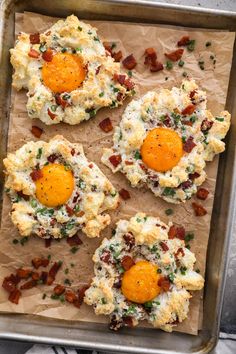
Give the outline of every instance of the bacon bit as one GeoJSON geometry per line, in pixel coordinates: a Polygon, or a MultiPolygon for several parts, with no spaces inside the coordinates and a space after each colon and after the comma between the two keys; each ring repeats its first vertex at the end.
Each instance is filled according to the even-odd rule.
{"type": "Polygon", "coordinates": [[[112,122],[111,121],[109,117],[107,118],[106,118],[99,123],[99,127],[102,128],[100,129],[107,133],[113,130],[112,122]]]}
{"type": "Polygon", "coordinates": [[[185,238],[185,231],[184,227],[180,226],[178,226],[172,225],[169,230],[168,233],[168,238],[170,239],[179,238],[180,240],[184,240],[185,238]]]}
{"type": "Polygon", "coordinates": [[[164,252],[168,251],[169,249],[168,245],[164,242],[161,241],[160,244],[161,247],[164,252]]]}
{"type": "Polygon", "coordinates": [[[207,214],[207,210],[201,205],[194,202],[192,204],[193,209],[194,209],[196,217],[197,216],[203,216],[207,214]]]}
{"type": "Polygon", "coordinates": [[[177,44],[179,47],[182,46],[187,46],[189,44],[190,38],[189,36],[183,36],[177,43],[177,44]]]}
{"type": "Polygon", "coordinates": [[[16,285],[18,284],[20,280],[16,275],[12,274],[9,276],[5,277],[3,281],[2,286],[7,292],[12,292],[16,289],[16,285]]]}
{"type": "Polygon", "coordinates": [[[61,96],[60,94],[56,94],[55,96],[55,100],[58,106],[59,105],[63,107],[61,108],[65,108],[67,107],[72,105],[67,101],[69,100],[64,100],[61,96]]]}
{"type": "Polygon", "coordinates": [[[99,74],[101,67],[101,65],[97,67],[95,73],[97,76],[99,74]]]}
{"type": "Polygon", "coordinates": [[[130,250],[134,247],[135,243],[135,239],[132,233],[130,232],[125,234],[124,233],[123,238],[125,241],[126,246],[128,246],[128,251],[132,251],[130,250]]]}
{"type": "Polygon", "coordinates": [[[156,62],[157,58],[157,54],[155,49],[151,47],[146,49],[145,50],[145,59],[144,64],[147,65],[153,64],[153,66],[156,62]]]}
{"type": "Polygon", "coordinates": [[[36,286],[37,285],[37,281],[32,279],[30,280],[25,283],[21,285],[20,289],[23,290],[30,289],[36,286]]]}
{"type": "Polygon", "coordinates": [[[59,270],[61,266],[61,263],[59,262],[55,262],[51,268],[50,268],[47,279],[47,285],[51,285],[54,281],[57,273],[59,270]]]}
{"type": "Polygon", "coordinates": [[[170,53],[165,53],[165,56],[170,60],[174,62],[175,62],[181,59],[182,55],[183,55],[184,49],[178,49],[170,53]]]}
{"type": "Polygon", "coordinates": [[[192,150],[196,145],[193,141],[193,137],[191,135],[184,144],[183,146],[183,150],[188,153],[190,153],[192,150]]]}
{"type": "Polygon", "coordinates": [[[122,62],[123,65],[126,69],[130,70],[134,69],[134,68],[137,64],[136,60],[133,55],[132,53],[131,55],[127,56],[122,62]]]}
{"type": "Polygon", "coordinates": [[[77,234],[72,237],[68,237],[66,240],[66,241],[71,247],[74,246],[80,245],[83,244],[83,243],[79,236],[77,234]]]}
{"type": "Polygon", "coordinates": [[[100,257],[100,260],[104,262],[105,263],[110,264],[111,262],[111,255],[110,251],[106,250],[105,250],[100,257]]]}
{"type": "Polygon", "coordinates": [[[192,126],[193,124],[193,122],[189,121],[182,121],[183,124],[188,126],[192,126]]]}
{"type": "Polygon", "coordinates": [[[127,90],[129,90],[133,89],[135,85],[134,82],[130,81],[132,80],[128,78],[128,79],[125,80],[124,85],[126,86],[127,90]]]}
{"type": "Polygon", "coordinates": [[[120,289],[122,285],[122,283],[121,279],[118,279],[115,283],[114,281],[113,287],[117,289],[120,289]]]}
{"type": "Polygon", "coordinates": [[[29,278],[32,273],[33,272],[29,269],[25,269],[22,268],[18,269],[17,268],[16,275],[21,279],[25,279],[29,278]]]}
{"type": "Polygon", "coordinates": [[[162,288],[161,289],[165,292],[169,291],[171,283],[170,282],[168,278],[166,277],[161,277],[158,281],[158,286],[162,288]]]}
{"type": "Polygon", "coordinates": [[[52,113],[50,109],[48,107],[47,112],[48,114],[53,121],[57,116],[56,114],[52,113]]]}
{"type": "Polygon", "coordinates": [[[43,177],[43,174],[41,170],[36,169],[34,170],[30,173],[30,175],[33,181],[35,181],[43,177]]]}
{"type": "Polygon", "coordinates": [[[112,48],[109,42],[103,42],[103,45],[106,50],[111,53],[112,53],[112,48]]]}
{"type": "Polygon", "coordinates": [[[51,34],[51,31],[47,31],[46,33],[46,37],[47,36],[51,34]]]}
{"type": "Polygon", "coordinates": [[[81,217],[86,213],[83,211],[78,211],[80,212],[75,213],[77,217],[81,217]]]}
{"type": "Polygon", "coordinates": [[[40,278],[42,280],[43,284],[46,284],[47,283],[48,273],[49,272],[42,271],[40,278]]]}
{"type": "Polygon", "coordinates": [[[15,304],[18,304],[19,303],[19,299],[21,295],[21,294],[20,290],[16,289],[15,290],[11,292],[8,298],[9,301],[15,304]]]}
{"type": "Polygon", "coordinates": [[[116,167],[121,163],[122,159],[121,160],[121,155],[113,155],[109,157],[109,160],[111,164],[115,167],[116,167]]]}
{"type": "Polygon", "coordinates": [[[185,256],[185,252],[184,252],[183,248],[179,248],[175,254],[174,255],[177,260],[178,258],[179,257],[177,256],[182,255],[183,258],[185,256]]]}
{"type": "Polygon", "coordinates": [[[17,195],[22,198],[26,201],[28,201],[30,199],[29,195],[24,194],[22,191],[18,191],[20,192],[17,192],[17,195]]]}
{"type": "Polygon", "coordinates": [[[43,128],[42,130],[41,128],[36,126],[32,126],[31,131],[31,132],[36,138],[40,138],[43,132],[43,128]]]}
{"type": "Polygon", "coordinates": [[[61,285],[56,285],[58,286],[55,286],[53,290],[54,294],[59,295],[63,294],[65,291],[65,286],[61,285]]]}
{"type": "Polygon", "coordinates": [[[30,43],[33,44],[39,44],[40,42],[40,34],[38,33],[33,33],[35,34],[30,34],[29,39],[30,39],[30,43]]]}
{"type": "Polygon", "coordinates": [[[123,85],[125,81],[126,77],[126,75],[116,74],[115,73],[113,77],[114,81],[115,81],[119,82],[122,86],[123,85]]]}
{"type": "Polygon", "coordinates": [[[69,290],[68,289],[65,293],[65,297],[66,301],[70,303],[74,303],[77,299],[77,297],[75,293],[69,290]]]}
{"type": "Polygon", "coordinates": [[[49,48],[44,52],[42,53],[42,57],[45,61],[50,62],[52,61],[53,57],[53,52],[51,48],[49,48]]]}
{"type": "Polygon", "coordinates": [[[75,149],[73,147],[71,150],[71,155],[74,156],[75,154],[75,149]]]}
{"type": "Polygon", "coordinates": [[[123,200],[127,200],[131,198],[130,195],[129,191],[126,190],[122,188],[119,192],[119,194],[123,200]]]}
{"type": "Polygon", "coordinates": [[[168,127],[171,127],[171,119],[167,113],[163,122],[164,125],[168,127]]]}
{"type": "Polygon", "coordinates": [[[192,180],[196,179],[196,178],[200,177],[200,174],[196,172],[192,173],[194,174],[189,174],[189,179],[192,180]]]}
{"type": "Polygon", "coordinates": [[[194,90],[190,92],[189,96],[191,100],[193,100],[195,95],[197,91],[195,90],[194,90]]]}
{"type": "Polygon", "coordinates": [[[122,101],[123,97],[124,97],[122,93],[120,92],[118,92],[117,97],[117,101],[122,101]]]}
{"type": "Polygon", "coordinates": [[[187,181],[181,183],[180,186],[183,190],[190,188],[192,185],[193,184],[191,180],[187,180],[187,181]]]}
{"type": "Polygon", "coordinates": [[[122,266],[126,271],[130,269],[135,263],[133,259],[129,256],[124,256],[121,261],[121,264],[122,266]]]}
{"type": "Polygon", "coordinates": [[[55,161],[58,157],[58,155],[54,153],[55,154],[52,154],[47,157],[47,161],[52,163],[56,162],[55,161]]]}
{"type": "Polygon", "coordinates": [[[33,272],[31,276],[33,280],[38,281],[40,278],[41,277],[39,273],[37,272],[33,272]]]}
{"type": "Polygon", "coordinates": [[[70,216],[74,215],[74,210],[70,207],[67,205],[65,206],[68,216],[70,216]]]}
{"type": "Polygon", "coordinates": [[[122,318],[124,325],[131,328],[135,326],[134,325],[133,318],[130,316],[126,316],[122,317],[122,318]]]}
{"type": "Polygon", "coordinates": [[[88,166],[90,166],[88,167],[92,169],[93,168],[93,164],[91,162],[88,166]]]}
{"type": "Polygon", "coordinates": [[[120,62],[123,56],[122,51],[120,50],[117,52],[113,52],[112,55],[113,59],[114,57],[115,62],[120,62]]]}
{"type": "Polygon", "coordinates": [[[46,239],[45,240],[45,247],[48,248],[52,245],[51,244],[52,239],[50,238],[46,239]]]}
{"type": "Polygon", "coordinates": [[[36,258],[32,259],[32,264],[35,269],[38,269],[40,267],[47,267],[49,263],[49,259],[45,258],[34,257],[36,258]]]}
{"type": "Polygon", "coordinates": [[[75,307],[80,308],[81,304],[82,305],[86,290],[89,288],[89,285],[86,285],[84,286],[78,290],[77,294],[77,298],[73,303],[75,307]]]}
{"type": "Polygon", "coordinates": [[[28,56],[32,58],[36,58],[35,59],[39,58],[40,54],[39,52],[31,48],[29,52],[28,51],[28,56]]]}
{"type": "Polygon", "coordinates": [[[151,64],[150,69],[151,72],[156,72],[160,71],[164,69],[164,67],[162,63],[157,61],[156,63],[151,64]]]}
{"type": "Polygon", "coordinates": [[[213,121],[210,121],[206,119],[205,118],[202,122],[201,127],[201,131],[204,132],[205,132],[209,131],[213,124],[213,121]]]}
{"type": "Polygon", "coordinates": [[[80,194],[77,192],[73,199],[73,203],[77,203],[78,200],[80,200],[80,194]]]}
{"type": "Polygon", "coordinates": [[[125,165],[132,165],[135,164],[131,161],[126,160],[125,163],[125,165]]]}
{"type": "Polygon", "coordinates": [[[196,107],[194,106],[196,105],[191,104],[189,105],[183,109],[181,113],[183,114],[181,115],[189,115],[193,114],[193,111],[194,113],[196,107]]]}
{"type": "Polygon", "coordinates": [[[196,195],[198,199],[205,200],[207,199],[209,192],[207,189],[203,188],[199,188],[196,195]]]}

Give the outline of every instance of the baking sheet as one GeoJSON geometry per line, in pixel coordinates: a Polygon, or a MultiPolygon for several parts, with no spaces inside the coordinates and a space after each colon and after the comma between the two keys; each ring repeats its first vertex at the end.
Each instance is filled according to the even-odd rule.
{"type": "MultiPolygon", "coordinates": [[[[208,107],[212,109],[213,113],[219,113],[224,107],[227,91],[234,38],[234,34],[227,32],[211,32],[207,31],[166,28],[155,26],[89,21],[99,29],[98,34],[106,40],[117,43],[117,48],[123,51],[124,56],[133,53],[138,60],[138,65],[133,72],[135,80],[138,84],[136,97],[150,90],[163,86],[168,88],[179,84],[182,79],[182,72],[185,71],[195,78],[202,88],[210,94],[214,93],[208,100],[208,107]],[[159,61],[164,61],[164,52],[172,51],[182,35],[186,35],[191,30],[190,37],[197,40],[196,51],[190,54],[186,52],[183,58],[186,64],[183,70],[176,65],[171,72],[166,71],[154,74],[150,73],[143,65],[143,52],[146,47],[154,46],[158,52],[159,61]],[[201,71],[197,63],[199,58],[204,58],[206,70],[201,71]],[[209,56],[216,53],[216,68],[214,71],[209,56]],[[212,42],[210,49],[205,47],[206,40],[212,42]]],[[[207,216],[200,218],[194,217],[190,201],[180,206],[173,206],[154,197],[151,192],[143,190],[138,191],[130,188],[123,175],[119,174],[113,175],[110,170],[100,163],[100,159],[103,147],[111,145],[112,134],[105,134],[99,129],[98,124],[102,119],[109,116],[115,125],[119,122],[124,106],[114,110],[104,109],[97,114],[96,118],[76,127],[63,125],[47,127],[37,120],[31,121],[27,116],[25,109],[26,97],[24,91],[13,96],[9,135],[9,151],[13,151],[27,141],[36,140],[30,133],[31,125],[35,124],[42,127],[45,132],[41,138],[47,140],[56,134],[62,134],[71,141],[78,141],[83,143],[86,155],[97,163],[118,189],[125,188],[130,191],[131,199],[121,203],[121,208],[112,214],[113,224],[119,218],[128,218],[138,211],[142,211],[159,216],[166,222],[171,219],[176,223],[183,224],[188,231],[194,231],[195,237],[191,249],[196,253],[198,266],[204,274],[206,253],[218,159],[207,166],[208,178],[204,185],[211,191],[210,196],[204,204],[208,211],[207,216]],[[170,218],[166,216],[164,211],[170,207],[174,210],[174,215],[170,218]]],[[[49,249],[45,249],[43,241],[38,238],[31,238],[24,247],[12,244],[12,240],[19,237],[8,216],[10,208],[9,201],[5,195],[3,207],[0,260],[0,280],[16,268],[29,265],[33,256],[52,254],[52,260],[64,260],[63,269],[69,267],[70,271],[67,276],[61,271],[56,278],[59,284],[66,278],[74,280],[73,287],[77,287],[88,282],[92,275],[92,265],[91,256],[101,240],[90,240],[82,236],[84,243],[75,255],[71,255],[70,248],[64,240],[59,243],[54,241],[49,249]],[[69,265],[72,261],[77,265],[72,270],[69,265]]],[[[41,286],[24,292],[24,296],[17,306],[6,301],[7,295],[4,290],[0,292],[0,311],[31,313],[44,316],[71,320],[100,321],[106,322],[107,318],[94,315],[92,309],[85,304],[79,310],[68,304],[62,304],[49,298],[42,300],[42,293],[52,293],[48,287],[41,286]]],[[[23,16],[17,16],[17,31],[33,32],[45,30],[56,20],[40,15],[28,13],[23,16]]],[[[189,319],[176,328],[187,333],[197,334],[200,304],[201,304],[199,291],[194,296],[191,302],[189,319]]],[[[103,236],[111,236],[111,227],[103,231],[103,236]]]]}

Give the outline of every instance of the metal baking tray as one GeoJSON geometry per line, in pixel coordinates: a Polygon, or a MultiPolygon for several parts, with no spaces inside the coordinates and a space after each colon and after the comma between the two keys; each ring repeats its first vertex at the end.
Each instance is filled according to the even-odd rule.
{"type": "MultiPolygon", "coordinates": [[[[227,137],[227,149],[220,159],[208,251],[204,300],[203,327],[198,336],[194,336],[178,333],[166,333],[162,331],[136,328],[131,330],[125,329],[118,334],[110,333],[106,325],[93,323],[60,321],[25,315],[0,314],[0,339],[6,339],[73,346],[104,351],[153,354],[160,353],[206,353],[213,349],[217,342],[224,291],[228,249],[229,241],[232,236],[232,227],[236,220],[236,195],[236,151],[235,147],[236,137],[236,46],[235,49],[227,101],[227,108],[234,117],[230,131],[227,137]]],[[[178,6],[143,0],[136,1],[128,0],[31,0],[3,0],[1,6],[1,15],[0,32],[1,36],[0,51],[1,69],[0,78],[0,147],[1,164],[6,151],[8,124],[8,116],[10,105],[11,67],[9,61],[9,49],[14,43],[14,18],[15,12],[31,11],[52,16],[64,17],[72,13],[83,19],[90,19],[167,24],[204,28],[236,31],[236,13],[184,6],[178,6]]],[[[3,182],[2,165],[0,165],[1,178],[3,182]]],[[[0,186],[2,191],[2,182],[0,186]]]]}

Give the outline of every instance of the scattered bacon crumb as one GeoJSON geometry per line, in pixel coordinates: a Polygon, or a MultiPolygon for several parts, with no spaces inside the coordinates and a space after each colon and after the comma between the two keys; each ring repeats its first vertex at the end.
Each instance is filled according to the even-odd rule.
{"type": "Polygon", "coordinates": [[[189,96],[191,100],[194,100],[194,97],[197,91],[195,90],[194,90],[190,92],[189,96]]]}
{"type": "Polygon", "coordinates": [[[57,104],[58,105],[63,106],[61,107],[65,108],[72,105],[71,104],[71,103],[68,102],[68,100],[64,100],[61,96],[61,95],[57,93],[55,96],[55,100],[57,104]]]}
{"type": "Polygon", "coordinates": [[[48,114],[53,121],[55,119],[57,115],[52,112],[51,111],[48,107],[47,112],[48,114]]]}
{"type": "Polygon", "coordinates": [[[28,281],[20,286],[20,289],[23,290],[30,289],[36,286],[37,285],[37,281],[32,279],[28,281]]]}
{"type": "Polygon", "coordinates": [[[213,123],[213,121],[210,121],[206,119],[205,118],[202,122],[201,126],[201,130],[202,132],[206,132],[212,127],[213,123]]]}
{"type": "Polygon", "coordinates": [[[31,131],[31,132],[36,138],[40,138],[43,132],[43,128],[42,130],[41,128],[36,126],[32,126],[31,131]]]}
{"type": "Polygon", "coordinates": [[[43,177],[43,174],[41,170],[36,169],[34,170],[30,173],[30,175],[33,181],[35,181],[43,177]]]}
{"type": "Polygon", "coordinates": [[[129,90],[133,89],[135,85],[133,81],[129,78],[125,80],[124,85],[125,87],[126,85],[127,90],[129,90]]]}
{"type": "Polygon", "coordinates": [[[122,62],[123,66],[127,69],[130,70],[134,69],[134,68],[137,64],[136,60],[133,55],[134,54],[131,54],[125,58],[122,62]]]}
{"type": "Polygon", "coordinates": [[[207,189],[203,188],[199,188],[196,195],[198,199],[205,200],[207,199],[209,192],[207,189]]]}
{"type": "Polygon", "coordinates": [[[70,303],[74,303],[75,300],[76,302],[77,298],[77,297],[75,293],[70,290],[67,290],[65,293],[65,297],[66,301],[68,301],[70,303]]]}
{"type": "Polygon", "coordinates": [[[109,157],[109,160],[114,167],[116,167],[121,163],[122,159],[121,160],[121,155],[113,155],[109,157]]]}
{"type": "Polygon", "coordinates": [[[73,304],[78,308],[82,305],[85,294],[85,292],[89,287],[89,285],[86,285],[84,286],[78,290],[77,294],[77,298],[74,302],[73,304]]]}
{"type": "Polygon", "coordinates": [[[196,179],[196,178],[200,177],[200,174],[196,172],[195,172],[191,174],[189,174],[189,179],[192,180],[196,179]]]}
{"type": "Polygon", "coordinates": [[[48,162],[54,163],[55,161],[58,157],[58,155],[54,153],[50,155],[47,157],[48,162]]]}
{"type": "Polygon", "coordinates": [[[182,55],[183,55],[184,49],[180,48],[182,49],[178,49],[170,53],[165,53],[165,56],[170,60],[174,62],[175,62],[181,59],[182,55]]]}
{"type": "Polygon", "coordinates": [[[117,97],[117,101],[121,101],[123,99],[124,95],[120,92],[118,92],[117,97]]]}
{"type": "Polygon", "coordinates": [[[36,281],[40,280],[41,277],[39,273],[37,272],[32,272],[32,276],[31,274],[32,279],[36,281]]]}
{"type": "Polygon", "coordinates": [[[192,205],[193,209],[194,209],[196,217],[197,216],[203,216],[207,214],[207,210],[201,205],[197,203],[193,202],[192,205]]]}
{"type": "Polygon", "coordinates": [[[52,239],[50,238],[46,239],[45,240],[45,247],[48,248],[51,246],[52,239]]]}
{"type": "Polygon", "coordinates": [[[103,42],[103,45],[106,50],[111,54],[112,52],[112,48],[109,42],[103,42]]]}
{"type": "Polygon", "coordinates": [[[161,289],[165,292],[169,291],[171,283],[170,285],[170,283],[169,279],[166,277],[161,277],[158,281],[158,286],[162,288],[161,289]]]}
{"type": "Polygon", "coordinates": [[[32,259],[32,264],[35,269],[38,269],[40,267],[47,267],[49,263],[49,259],[45,258],[34,257],[36,258],[32,259]]]}
{"type": "Polygon", "coordinates": [[[29,278],[32,273],[33,272],[29,269],[19,268],[21,269],[17,269],[16,274],[20,279],[25,279],[29,278]]]}
{"type": "Polygon", "coordinates": [[[73,147],[71,150],[71,155],[74,156],[75,154],[75,149],[73,147]]]}
{"type": "Polygon", "coordinates": [[[39,58],[40,54],[39,52],[31,48],[29,52],[28,51],[28,56],[32,58],[39,58]]]}
{"type": "Polygon", "coordinates": [[[168,251],[169,249],[169,248],[167,244],[165,242],[161,241],[160,244],[161,247],[164,252],[168,251]]]}
{"type": "Polygon", "coordinates": [[[146,48],[145,51],[145,59],[144,64],[147,65],[155,64],[157,59],[157,54],[155,49],[151,47],[150,48],[146,48]]]}
{"type": "Polygon", "coordinates": [[[134,322],[132,316],[123,316],[122,320],[123,320],[124,325],[131,328],[134,327],[134,322]]]}
{"type": "Polygon", "coordinates": [[[61,263],[59,262],[55,262],[51,268],[50,268],[47,279],[47,285],[51,285],[54,281],[57,273],[59,270],[61,266],[61,263]]]}
{"type": "Polygon", "coordinates": [[[105,263],[109,264],[111,261],[111,255],[110,251],[106,250],[104,251],[103,252],[101,256],[100,255],[100,260],[104,262],[105,263]]]}
{"type": "Polygon", "coordinates": [[[164,69],[164,67],[162,63],[157,61],[156,63],[152,64],[151,63],[150,70],[152,72],[156,72],[160,71],[164,69]]]}
{"type": "Polygon", "coordinates": [[[42,57],[45,61],[50,62],[52,61],[53,57],[53,52],[51,48],[49,48],[44,52],[42,53],[42,57]]]}
{"type": "Polygon", "coordinates": [[[134,164],[133,161],[130,161],[126,160],[125,163],[125,165],[133,165],[134,164]]]}
{"type": "Polygon", "coordinates": [[[183,150],[188,153],[190,153],[192,150],[196,145],[193,141],[193,137],[191,135],[184,144],[183,146],[183,150]]]}
{"type": "Polygon", "coordinates": [[[53,290],[54,294],[59,295],[63,294],[65,291],[65,286],[61,285],[56,285],[58,286],[55,286],[53,290]]]}
{"type": "Polygon", "coordinates": [[[28,201],[30,197],[28,197],[30,196],[25,194],[21,191],[19,191],[18,190],[17,195],[27,201],[28,201]]]}
{"type": "Polygon", "coordinates": [[[46,284],[47,283],[48,273],[49,272],[43,271],[42,272],[40,278],[42,280],[43,284],[46,284]]]}
{"type": "Polygon", "coordinates": [[[121,264],[122,266],[126,271],[130,269],[135,263],[133,259],[129,256],[124,256],[121,261],[121,264]]]}
{"type": "Polygon", "coordinates": [[[183,124],[188,126],[192,126],[193,124],[193,122],[189,121],[182,121],[183,124]]]}
{"type": "Polygon", "coordinates": [[[178,46],[187,46],[189,44],[190,38],[189,36],[183,36],[177,43],[178,46]]]}
{"type": "Polygon", "coordinates": [[[29,39],[30,39],[30,43],[33,44],[39,44],[40,42],[40,34],[38,33],[33,33],[35,34],[30,34],[29,39]]]}
{"type": "Polygon", "coordinates": [[[196,106],[192,104],[189,105],[183,109],[181,113],[184,115],[189,115],[193,114],[193,113],[195,110],[196,106]]]}
{"type": "Polygon", "coordinates": [[[122,58],[123,54],[122,56],[122,51],[120,50],[117,52],[113,52],[112,55],[113,59],[114,57],[115,62],[120,62],[122,58]]]}
{"type": "Polygon", "coordinates": [[[125,83],[126,75],[118,74],[114,74],[113,79],[118,82],[122,85],[125,83]]]}
{"type": "Polygon", "coordinates": [[[83,244],[82,240],[80,239],[79,235],[75,234],[77,235],[75,235],[72,237],[68,237],[66,240],[66,241],[71,247],[83,244]]]}
{"type": "Polygon", "coordinates": [[[130,199],[130,195],[129,191],[126,190],[122,188],[119,192],[119,194],[123,200],[127,200],[130,199]]]}
{"type": "Polygon", "coordinates": [[[179,187],[180,187],[184,190],[185,190],[191,187],[193,183],[191,180],[187,180],[187,181],[181,183],[179,187]]]}
{"type": "Polygon", "coordinates": [[[15,290],[11,292],[8,298],[9,301],[15,304],[18,304],[19,303],[19,299],[21,295],[21,294],[20,290],[16,289],[15,290]]]}
{"type": "Polygon", "coordinates": [[[19,282],[20,280],[16,275],[12,274],[9,276],[5,277],[3,281],[2,286],[5,290],[9,292],[13,292],[16,288],[16,286],[19,282]]]}
{"type": "Polygon", "coordinates": [[[65,206],[68,216],[72,216],[74,214],[74,210],[70,207],[67,205],[65,206]]]}
{"type": "Polygon", "coordinates": [[[80,211],[75,213],[77,217],[81,217],[86,213],[84,211],[80,211]]]}
{"type": "Polygon", "coordinates": [[[183,248],[179,248],[175,254],[174,253],[175,258],[178,258],[179,255],[182,255],[183,258],[185,256],[185,252],[184,252],[183,248]]]}
{"type": "Polygon", "coordinates": [[[169,230],[168,233],[168,237],[169,239],[178,238],[182,240],[184,240],[185,236],[185,231],[184,227],[180,226],[178,226],[172,225],[169,230]]]}
{"type": "Polygon", "coordinates": [[[134,247],[135,243],[135,239],[132,233],[130,232],[129,232],[125,234],[124,233],[123,238],[125,241],[126,246],[128,246],[128,251],[132,251],[130,250],[134,247]]]}
{"type": "Polygon", "coordinates": [[[107,118],[106,118],[99,123],[99,127],[105,132],[107,133],[113,130],[112,122],[111,121],[109,117],[107,118]]]}

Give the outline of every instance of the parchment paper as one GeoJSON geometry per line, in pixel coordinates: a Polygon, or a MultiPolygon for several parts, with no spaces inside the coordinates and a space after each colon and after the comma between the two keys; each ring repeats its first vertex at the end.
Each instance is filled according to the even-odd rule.
{"type": "MultiPolygon", "coordinates": [[[[116,221],[121,218],[128,218],[140,211],[159,217],[165,222],[172,221],[177,224],[185,225],[186,231],[194,231],[195,237],[191,244],[191,250],[195,252],[197,260],[196,265],[204,276],[206,255],[218,163],[218,157],[211,163],[207,165],[207,179],[204,185],[210,192],[208,199],[202,203],[207,210],[207,215],[203,217],[195,217],[191,205],[196,197],[184,204],[175,206],[155,197],[150,191],[143,189],[132,189],[122,174],[114,174],[100,162],[103,148],[111,146],[113,132],[107,134],[100,130],[98,123],[106,117],[110,117],[114,126],[118,124],[129,99],[121,108],[101,110],[94,119],[76,126],[62,124],[51,126],[45,126],[42,122],[28,118],[26,111],[26,93],[22,91],[17,93],[13,92],[9,131],[8,150],[14,151],[26,142],[32,140],[37,140],[30,132],[32,124],[43,128],[44,132],[40,139],[47,141],[56,134],[63,134],[69,141],[82,143],[87,157],[96,162],[118,190],[122,188],[129,190],[132,199],[126,201],[122,201],[119,209],[112,213],[112,223],[102,234],[101,239],[89,239],[81,234],[82,244],[76,254],[71,254],[69,246],[65,240],[53,241],[49,249],[44,248],[44,241],[37,237],[31,237],[24,247],[12,243],[13,239],[19,238],[18,232],[13,226],[9,216],[10,204],[8,197],[4,196],[3,204],[2,227],[0,237],[1,248],[0,253],[0,284],[4,277],[21,266],[25,267],[29,266],[33,257],[52,255],[52,261],[63,260],[63,269],[57,274],[56,283],[63,283],[66,277],[73,281],[72,288],[76,289],[80,286],[88,283],[93,275],[93,264],[91,258],[104,236],[109,237],[116,221]],[[175,212],[169,218],[165,213],[166,208],[172,208],[175,212]],[[65,268],[69,268],[69,274],[64,274],[65,268]],[[73,269],[69,266],[72,262],[76,265],[73,269]]],[[[184,70],[196,80],[202,89],[207,91],[208,97],[208,108],[217,115],[224,108],[227,92],[235,34],[227,32],[195,30],[184,28],[111,22],[88,21],[97,27],[99,36],[103,39],[117,44],[116,50],[121,49],[124,57],[132,52],[139,63],[133,72],[133,79],[137,83],[136,92],[136,98],[150,90],[166,87],[178,86],[183,78],[182,74],[184,70]],[[148,47],[156,47],[159,61],[165,62],[164,53],[174,50],[177,42],[182,36],[188,34],[196,41],[196,50],[192,53],[185,51],[183,58],[185,62],[184,68],[180,68],[175,64],[173,70],[151,74],[143,64],[144,58],[144,49],[148,47]],[[205,61],[205,70],[201,71],[197,63],[200,58],[205,61]],[[216,67],[214,70],[210,57],[212,53],[216,58],[216,67]],[[212,45],[208,48],[204,47],[207,41],[211,41],[212,45]]],[[[0,290],[0,311],[33,314],[60,319],[78,321],[107,322],[107,318],[103,316],[95,316],[92,307],[83,304],[79,310],[71,305],[50,299],[53,287],[41,286],[23,292],[23,296],[17,306],[7,301],[8,294],[4,290],[0,290]],[[48,294],[45,300],[41,299],[44,293],[48,294]]],[[[57,19],[31,13],[16,15],[16,33],[23,31],[30,33],[47,30],[57,19]]],[[[202,310],[202,292],[195,292],[191,301],[189,316],[187,320],[177,326],[176,330],[196,335],[201,325],[199,314],[202,310]]]]}

